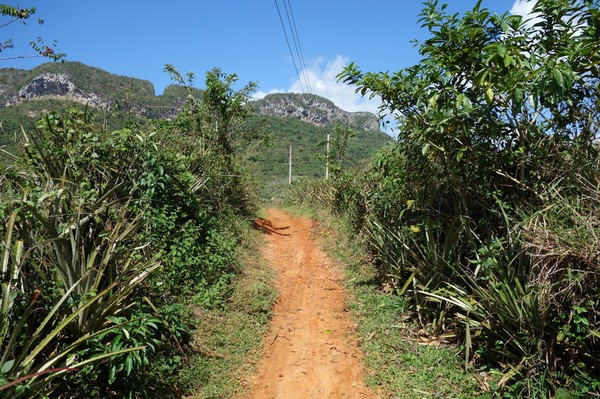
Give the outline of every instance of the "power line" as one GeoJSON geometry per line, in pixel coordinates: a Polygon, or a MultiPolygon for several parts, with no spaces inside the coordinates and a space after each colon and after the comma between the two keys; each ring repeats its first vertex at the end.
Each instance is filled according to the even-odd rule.
{"type": "Polygon", "coordinates": [[[290,44],[285,26],[280,10],[277,0],[275,0],[275,4],[279,15],[280,20],[285,37],[287,45],[291,55],[294,68],[298,77],[301,88],[303,92],[305,92],[296,63],[292,48],[290,44]]]}
{"type": "Polygon", "coordinates": [[[293,11],[291,5],[290,0],[284,0],[284,4],[286,11],[290,28],[293,33],[294,42],[296,49],[296,53],[299,59],[306,85],[307,85],[309,93],[312,93],[312,89],[310,83],[310,81],[308,77],[306,65],[304,61],[304,58],[296,24],[293,11]]]}
{"type": "Polygon", "coordinates": [[[295,55],[292,47],[281,11],[277,0],[275,0],[275,3],[286,41],[298,79],[302,92],[306,93],[305,85],[308,89],[309,94],[312,91],[306,70],[306,68],[299,39],[291,5],[288,0],[283,0],[284,5],[289,26],[290,34],[292,37],[296,51],[295,55]],[[297,58],[302,70],[302,75],[299,70],[296,60],[297,58]]]}

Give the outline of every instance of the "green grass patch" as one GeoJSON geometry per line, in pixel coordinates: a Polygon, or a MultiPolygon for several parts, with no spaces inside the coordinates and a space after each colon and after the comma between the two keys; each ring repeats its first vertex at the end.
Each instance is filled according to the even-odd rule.
{"type": "Polygon", "coordinates": [[[371,372],[367,380],[370,385],[380,387],[393,397],[412,398],[471,398],[480,396],[478,384],[471,374],[462,370],[461,365],[463,355],[461,349],[446,344],[434,338],[419,334],[418,328],[407,316],[407,306],[404,299],[394,295],[382,293],[367,281],[363,280],[361,274],[364,270],[351,270],[352,280],[351,287],[355,297],[351,307],[358,321],[358,334],[361,345],[366,354],[365,364],[371,372]]]}
{"type": "Polygon", "coordinates": [[[191,364],[180,373],[179,383],[187,392],[194,392],[190,397],[196,399],[210,399],[242,397],[248,387],[244,383],[256,370],[256,365],[261,358],[263,338],[268,328],[273,303],[277,295],[274,285],[274,274],[265,260],[257,254],[264,242],[257,231],[249,230],[246,234],[240,260],[242,271],[233,284],[233,294],[222,309],[196,309],[197,326],[195,340],[199,354],[193,357],[191,364]]]}

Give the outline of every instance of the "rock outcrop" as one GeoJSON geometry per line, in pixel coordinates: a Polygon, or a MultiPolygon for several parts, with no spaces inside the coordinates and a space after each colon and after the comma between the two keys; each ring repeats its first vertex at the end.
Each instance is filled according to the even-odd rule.
{"type": "Polygon", "coordinates": [[[339,124],[348,125],[360,130],[379,130],[379,123],[378,119],[374,114],[366,112],[348,112],[341,109],[329,100],[315,95],[307,94],[283,93],[277,93],[268,95],[254,103],[254,107],[257,113],[270,116],[287,117],[295,118],[316,125],[321,126],[329,124],[339,124]]]}
{"type": "MultiPolygon", "coordinates": [[[[125,111],[152,119],[173,118],[182,107],[188,93],[183,87],[175,85],[168,86],[162,95],[156,96],[151,82],[134,78],[115,75],[105,71],[76,62],[43,64],[29,71],[12,69],[0,69],[0,108],[37,100],[54,99],[78,102],[94,108],[125,111]]],[[[379,130],[379,120],[374,114],[366,112],[347,112],[339,108],[331,101],[319,96],[310,94],[276,93],[252,102],[253,107],[258,114],[277,117],[293,118],[319,126],[334,124],[348,125],[357,130],[370,131],[379,130]]],[[[197,95],[201,96],[203,91],[197,90],[197,95]]]]}
{"type": "Polygon", "coordinates": [[[67,74],[57,73],[45,73],[37,76],[26,85],[20,89],[16,98],[9,99],[8,104],[9,105],[23,101],[28,101],[43,97],[64,99],[84,103],[96,108],[108,108],[115,102],[102,98],[94,93],[87,93],[77,88],[67,74]]]}

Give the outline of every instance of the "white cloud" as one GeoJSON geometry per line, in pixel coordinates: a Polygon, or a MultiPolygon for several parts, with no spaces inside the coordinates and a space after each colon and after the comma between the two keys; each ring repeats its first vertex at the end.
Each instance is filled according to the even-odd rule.
{"type": "MultiPolygon", "coordinates": [[[[337,81],[337,75],[342,72],[343,68],[348,65],[349,61],[345,56],[337,55],[335,59],[325,64],[323,59],[318,59],[312,62],[310,67],[300,72],[301,76],[307,76],[312,94],[314,94],[331,100],[334,104],[345,111],[354,112],[363,111],[377,114],[380,101],[364,98],[354,92],[355,88],[343,83],[337,81]]],[[[253,98],[258,99],[262,98],[269,94],[278,93],[299,93],[308,92],[304,79],[302,85],[297,77],[288,89],[273,89],[266,91],[259,91],[253,94],[253,98]]]]}
{"type": "MultiPolygon", "coordinates": [[[[334,59],[328,62],[321,58],[310,62],[308,67],[300,72],[301,76],[307,76],[309,81],[311,93],[325,98],[330,100],[338,107],[349,112],[368,112],[378,115],[381,102],[378,98],[370,99],[355,93],[355,87],[337,81],[337,75],[343,71],[344,67],[349,64],[349,59],[341,55],[336,55],[334,59]]],[[[295,78],[288,89],[273,89],[266,91],[259,91],[253,94],[253,98],[258,99],[262,98],[269,94],[278,93],[299,93],[308,92],[303,79],[302,85],[297,77],[295,78]]],[[[384,118],[388,123],[387,127],[383,127],[383,130],[392,135],[395,124],[392,117],[388,115],[384,118]]]]}
{"type": "Polygon", "coordinates": [[[282,89],[272,89],[267,92],[260,90],[256,92],[252,95],[252,98],[256,100],[264,98],[267,95],[277,93],[283,93],[286,91],[282,89]]]}
{"type": "Polygon", "coordinates": [[[523,20],[526,21],[526,26],[531,27],[541,20],[537,15],[539,13],[534,13],[533,9],[537,1],[538,0],[515,0],[512,7],[509,11],[510,14],[523,16],[523,20]]]}
{"type": "Polygon", "coordinates": [[[526,0],[516,0],[513,5],[509,12],[514,15],[517,15],[526,16],[532,13],[535,3],[534,1],[526,0]]]}
{"type": "MultiPolygon", "coordinates": [[[[344,67],[348,65],[349,61],[345,56],[337,55],[333,60],[328,62],[324,65],[324,59],[315,60],[312,64],[312,66],[301,72],[301,76],[306,75],[309,81],[311,92],[316,95],[329,99],[338,107],[346,111],[352,112],[363,111],[377,114],[380,101],[375,100],[370,100],[355,93],[355,87],[337,81],[337,75],[343,71],[344,67]]],[[[297,78],[287,91],[299,93],[303,92],[300,82],[297,78]]]]}
{"type": "MultiPolygon", "coordinates": [[[[515,0],[512,7],[509,12],[514,15],[521,15],[524,19],[526,27],[530,28],[541,21],[540,13],[532,11],[538,0],[515,0]]],[[[586,23],[578,16],[567,15],[563,17],[563,22],[569,26],[571,37],[577,36],[583,33],[583,29],[586,27],[586,23]]],[[[533,30],[541,33],[542,29],[540,28],[533,30]]]]}

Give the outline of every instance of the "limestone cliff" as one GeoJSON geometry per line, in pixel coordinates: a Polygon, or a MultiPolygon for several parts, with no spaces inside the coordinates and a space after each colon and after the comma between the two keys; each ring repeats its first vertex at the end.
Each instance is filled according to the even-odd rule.
{"type": "Polygon", "coordinates": [[[374,114],[366,112],[347,112],[339,108],[331,101],[319,96],[308,94],[282,93],[277,93],[268,95],[254,103],[254,107],[259,114],[282,117],[289,117],[301,120],[319,126],[331,124],[341,124],[348,125],[360,130],[379,130],[379,123],[378,119],[374,114]]]}
{"type": "MultiPolygon", "coordinates": [[[[54,99],[78,102],[97,109],[128,111],[147,118],[172,118],[181,108],[188,94],[182,86],[170,85],[162,95],[156,96],[151,82],[134,78],[115,75],[105,71],[76,62],[43,64],[29,71],[12,69],[0,69],[0,108],[37,100],[54,99]]],[[[358,130],[365,131],[379,130],[378,118],[373,114],[365,112],[346,112],[325,98],[309,94],[281,93],[269,95],[251,103],[258,114],[277,117],[293,118],[319,126],[334,124],[348,125],[358,130]]],[[[203,91],[197,90],[197,95],[201,96],[203,91]]]]}
{"type": "Polygon", "coordinates": [[[17,102],[33,100],[39,98],[46,97],[64,99],[84,103],[96,108],[109,108],[114,102],[107,98],[102,98],[98,95],[94,93],[87,93],[77,88],[68,75],[63,73],[44,73],[37,76],[18,91],[18,96],[7,99],[7,106],[17,102]]]}

